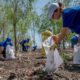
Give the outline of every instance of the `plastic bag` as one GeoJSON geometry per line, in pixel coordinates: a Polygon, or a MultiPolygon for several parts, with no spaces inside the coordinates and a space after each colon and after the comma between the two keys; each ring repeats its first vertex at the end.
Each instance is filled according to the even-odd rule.
{"type": "Polygon", "coordinates": [[[44,41],[43,45],[45,50],[47,59],[46,60],[46,69],[48,72],[52,72],[58,69],[58,68],[63,62],[62,58],[61,58],[57,49],[52,50],[54,49],[50,49],[50,48],[54,43],[53,39],[51,38],[53,37],[49,37],[48,39],[44,41]]]}
{"type": "Polygon", "coordinates": [[[80,64],[80,46],[75,45],[74,47],[74,51],[73,54],[74,52],[73,56],[74,54],[73,59],[73,64],[80,64]]]}
{"type": "Polygon", "coordinates": [[[6,59],[15,59],[15,55],[13,46],[7,45],[6,50],[6,59]]]}

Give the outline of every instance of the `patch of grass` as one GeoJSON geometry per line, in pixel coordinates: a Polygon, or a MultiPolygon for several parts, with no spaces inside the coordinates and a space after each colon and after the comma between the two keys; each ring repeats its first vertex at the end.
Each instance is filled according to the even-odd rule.
{"type": "Polygon", "coordinates": [[[63,52],[61,52],[61,56],[64,62],[65,63],[67,63],[70,59],[71,61],[71,57],[65,53],[63,52]]]}

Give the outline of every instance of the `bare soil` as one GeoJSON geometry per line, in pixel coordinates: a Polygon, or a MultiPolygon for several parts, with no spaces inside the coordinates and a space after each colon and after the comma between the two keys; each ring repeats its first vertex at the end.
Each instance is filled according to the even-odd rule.
{"type": "Polygon", "coordinates": [[[48,73],[44,71],[43,70],[44,66],[45,68],[45,63],[46,59],[45,61],[46,58],[41,58],[41,53],[38,51],[34,52],[28,52],[22,53],[24,52],[18,52],[17,54],[17,58],[14,60],[5,60],[1,58],[0,61],[0,80],[80,80],[80,67],[73,66],[68,64],[63,66],[65,67],[64,68],[60,68],[59,70],[54,73],[48,73]],[[30,74],[31,73],[33,74],[30,74]]]}

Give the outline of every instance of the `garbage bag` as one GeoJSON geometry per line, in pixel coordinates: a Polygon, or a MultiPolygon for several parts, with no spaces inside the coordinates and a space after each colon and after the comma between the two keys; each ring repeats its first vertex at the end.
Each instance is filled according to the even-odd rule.
{"type": "Polygon", "coordinates": [[[15,59],[15,55],[13,46],[7,45],[6,48],[6,59],[15,59]]]}
{"type": "Polygon", "coordinates": [[[58,68],[63,62],[62,58],[61,58],[57,49],[58,48],[52,49],[49,48],[54,44],[55,44],[52,38],[53,37],[49,37],[48,39],[43,42],[43,44],[46,54],[46,58],[47,56],[46,61],[46,66],[45,67],[48,72],[52,72],[58,69],[58,68]]]}
{"type": "Polygon", "coordinates": [[[73,64],[80,64],[80,46],[75,45],[74,47],[73,58],[73,64]]]}

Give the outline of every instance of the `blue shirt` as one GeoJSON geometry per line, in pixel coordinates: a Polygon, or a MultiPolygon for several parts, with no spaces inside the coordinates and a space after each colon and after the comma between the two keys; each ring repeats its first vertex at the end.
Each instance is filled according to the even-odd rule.
{"type": "Polygon", "coordinates": [[[80,6],[76,6],[78,7],[73,7],[65,9],[64,10],[62,14],[63,26],[64,27],[68,27],[71,31],[76,33],[79,34],[80,34],[80,6]]]}
{"type": "Polygon", "coordinates": [[[0,46],[4,47],[5,49],[7,45],[13,46],[13,43],[11,42],[11,38],[7,38],[7,39],[1,42],[0,41],[0,46]]]}
{"type": "Polygon", "coordinates": [[[26,39],[21,41],[20,44],[29,43],[30,39],[28,38],[26,39]]]}

